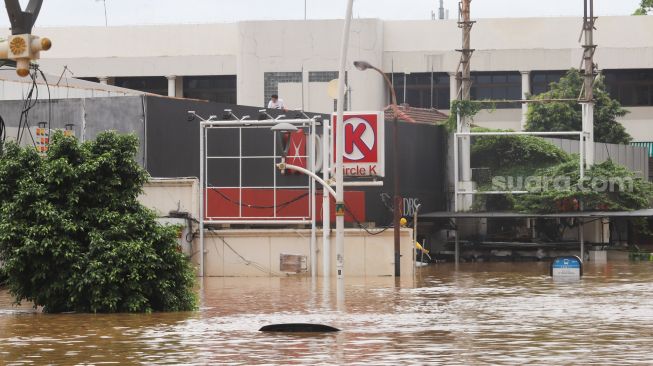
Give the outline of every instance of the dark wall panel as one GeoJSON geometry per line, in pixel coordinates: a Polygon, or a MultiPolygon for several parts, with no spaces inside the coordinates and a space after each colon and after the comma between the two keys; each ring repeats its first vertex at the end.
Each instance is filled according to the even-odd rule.
{"type": "MultiPolygon", "coordinates": [[[[224,109],[229,108],[238,116],[249,115],[256,119],[259,108],[189,100],[153,97],[146,97],[147,117],[147,169],[153,177],[199,177],[199,120],[187,121],[187,110],[193,110],[205,117],[212,115],[222,116],[224,109]]],[[[422,203],[421,212],[442,211],[445,207],[445,186],[446,130],[440,126],[400,122],[400,142],[398,150],[401,191],[405,199],[405,213],[411,215],[414,203],[422,203]]],[[[379,225],[388,225],[392,219],[391,207],[393,192],[393,165],[394,149],[392,145],[393,122],[386,121],[386,178],[384,187],[351,188],[351,191],[365,192],[365,220],[375,222],[379,225]]],[[[246,155],[272,155],[272,134],[268,129],[245,130],[246,155]]],[[[247,185],[268,185],[272,177],[272,162],[261,159],[244,164],[243,179],[247,185]]],[[[237,171],[230,162],[210,162],[208,178],[211,184],[230,185],[238,182],[238,178],[227,171],[237,171]]],[[[232,130],[222,130],[216,134],[216,143],[211,144],[211,151],[217,155],[231,154],[238,151],[238,135],[232,130]]],[[[282,186],[307,185],[307,178],[299,174],[282,175],[276,170],[277,185],[282,186]]],[[[272,111],[273,117],[278,114],[272,111]]]]}

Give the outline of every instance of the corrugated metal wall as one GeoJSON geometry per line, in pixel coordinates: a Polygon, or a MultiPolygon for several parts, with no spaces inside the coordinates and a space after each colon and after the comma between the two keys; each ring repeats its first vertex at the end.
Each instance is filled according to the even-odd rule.
{"type": "MultiPolygon", "coordinates": [[[[627,167],[643,178],[649,178],[649,158],[648,149],[640,146],[622,145],[602,143],[597,142],[595,145],[595,162],[600,163],[610,159],[616,163],[627,167]]],[[[579,141],[567,139],[551,138],[545,139],[569,153],[579,153],[579,141]]]]}

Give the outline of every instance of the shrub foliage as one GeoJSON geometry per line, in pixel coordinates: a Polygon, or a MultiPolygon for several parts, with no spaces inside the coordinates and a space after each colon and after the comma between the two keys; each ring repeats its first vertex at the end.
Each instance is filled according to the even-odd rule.
{"type": "Polygon", "coordinates": [[[7,287],[17,302],[30,301],[47,312],[125,312],[182,311],[195,309],[194,272],[188,259],[176,249],[176,227],[158,225],[154,214],[136,200],[148,175],[134,160],[138,144],[136,136],[105,132],[92,141],[80,143],[74,138],[55,134],[46,156],[42,157],[32,148],[23,148],[11,143],[5,146],[0,165],[0,257],[7,280],[7,287]]]}

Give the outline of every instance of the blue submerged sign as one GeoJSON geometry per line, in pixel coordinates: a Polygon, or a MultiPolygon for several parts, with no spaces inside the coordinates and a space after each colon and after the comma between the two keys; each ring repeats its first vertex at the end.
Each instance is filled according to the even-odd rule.
{"type": "Polygon", "coordinates": [[[579,280],[582,275],[582,262],[580,258],[576,256],[564,256],[554,258],[552,263],[550,272],[552,277],[555,279],[566,280],[579,280]]]}

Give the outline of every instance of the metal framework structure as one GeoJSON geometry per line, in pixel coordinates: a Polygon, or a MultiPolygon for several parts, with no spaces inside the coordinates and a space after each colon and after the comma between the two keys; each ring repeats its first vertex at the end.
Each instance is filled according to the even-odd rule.
{"type": "MultiPolygon", "coordinates": [[[[281,116],[275,119],[271,117],[264,120],[251,120],[248,115],[241,118],[235,117],[231,111],[226,111],[232,119],[218,121],[216,116],[212,116],[208,119],[201,118],[193,111],[189,111],[189,115],[200,118],[200,206],[199,229],[200,252],[204,253],[204,233],[206,226],[221,224],[274,225],[311,224],[311,261],[312,275],[316,276],[316,204],[315,200],[316,192],[315,180],[309,176],[307,185],[295,186],[279,186],[277,180],[277,161],[283,157],[278,153],[276,138],[273,143],[273,151],[268,155],[247,156],[243,154],[243,131],[250,129],[269,129],[281,122],[288,123],[299,128],[308,130],[310,137],[306,155],[298,156],[307,160],[310,171],[314,174],[317,170],[316,158],[317,154],[316,118],[285,119],[281,116]],[[208,199],[207,190],[220,190],[238,189],[238,215],[214,217],[207,216],[207,209],[208,199]],[[277,216],[279,204],[276,192],[286,189],[306,190],[309,196],[306,216],[288,217],[277,216]],[[243,213],[243,192],[247,189],[270,189],[273,193],[273,204],[266,208],[273,209],[273,215],[264,217],[248,216],[243,213]],[[273,172],[273,184],[269,186],[243,186],[243,161],[248,159],[265,159],[270,160],[270,168],[273,172]],[[209,163],[213,159],[223,159],[237,161],[238,167],[238,186],[225,186],[213,185],[208,181],[209,163]],[[232,156],[213,156],[208,154],[210,144],[209,131],[223,131],[226,130],[238,130],[238,155],[232,156]]],[[[204,254],[200,260],[200,274],[204,276],[204,254]]]]}

